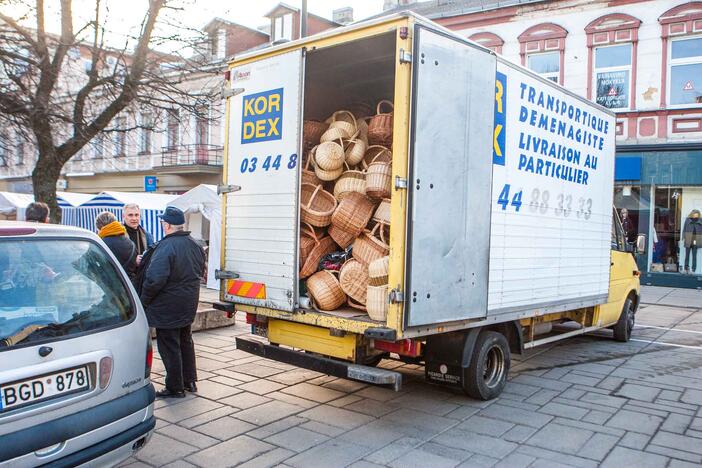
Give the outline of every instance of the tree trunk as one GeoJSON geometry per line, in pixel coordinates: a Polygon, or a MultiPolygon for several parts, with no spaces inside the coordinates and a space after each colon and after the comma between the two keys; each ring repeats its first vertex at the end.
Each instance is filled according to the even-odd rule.
{"type": "Polygon", "coordinates": [[[61,211],[58,205],[56,190],[56,186],[59,178],[62,165],[58,162],[58,158],[56,154],[44,154],[40,153],[35,167],[32,173],[32,178],[35,200],[43,202],[49,206],[50,212],[50,221],[58,225],[61,221],[61,211]]]}

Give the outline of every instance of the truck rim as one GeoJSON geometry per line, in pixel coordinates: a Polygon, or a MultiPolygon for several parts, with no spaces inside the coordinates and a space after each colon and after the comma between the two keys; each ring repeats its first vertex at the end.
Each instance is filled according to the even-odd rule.
{"type": "Polygon", "coordinates": [[[502,380],[505,365],[504,360],[504,354],[501,348],[496,345],[494,345],[488,350],[485,361],[485,368],[483,377],[485,385],[489,388],[493,388],[498,385],[499,385],[502,380]]]}

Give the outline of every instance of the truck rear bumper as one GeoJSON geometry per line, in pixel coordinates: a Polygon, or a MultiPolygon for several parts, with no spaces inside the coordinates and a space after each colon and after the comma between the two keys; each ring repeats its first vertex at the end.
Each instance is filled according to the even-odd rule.
{"type": "Polygon", "coordinates": [[[329,375],[380,385],[389,385],[396,391],[400,390],[402,383],[402,375],[397,372],[384,369],[375,368],[327,358],[267,344],[257,341],[236,337],[237,349],[260,356],[329,375]]]}

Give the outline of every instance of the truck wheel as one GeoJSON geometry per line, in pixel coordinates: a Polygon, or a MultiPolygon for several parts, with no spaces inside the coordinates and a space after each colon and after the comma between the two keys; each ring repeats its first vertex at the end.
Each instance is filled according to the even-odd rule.
{"type": "Polygon", "coordinates": [[[470,396],[476,399],[487,400],[493,399],[500,395],[505,385],[510,365],[510,352],[507,340],[502,334],[494,331],[482,331],[478,337],[467,372],[467,380],[463,384],[463,390],[470,396]]]}
{"type": "Polygon", "coordinates": [[[628,342],[634,327],[635,319],[635,314],[633,301],[629,296],[625,301],[621,314],[617,322],[613,328],[614,336],[614,340],[621,342],[628,342]]]}

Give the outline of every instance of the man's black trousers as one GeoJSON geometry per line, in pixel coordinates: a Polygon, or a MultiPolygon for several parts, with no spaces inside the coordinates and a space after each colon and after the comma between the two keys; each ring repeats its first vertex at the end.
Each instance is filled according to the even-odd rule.
{"type": "Polygon", "coordinates": [[[173,392],[182,392],[184,389],[184,383],[196,382],[197,378],[194,345],[192,340],[191,327],[189,324],[188,326],[174,329],[156,329],[157,341],[158,349],[166,371],[166,375],[165,384],[167,389],[173,392]]]}

